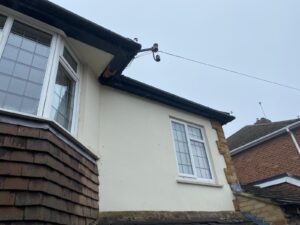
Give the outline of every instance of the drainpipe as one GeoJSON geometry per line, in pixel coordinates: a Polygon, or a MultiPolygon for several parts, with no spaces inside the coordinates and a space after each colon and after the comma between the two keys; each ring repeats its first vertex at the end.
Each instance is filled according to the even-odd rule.
{"type": "Polygon", "coordinates": [[[292,139],[295,146],[299,153],[300,155],[300,148],[298,143],[294,135],[290,129],[289,128],[288,126],[286,129],[286,130],[290,135],[292,139]]]}

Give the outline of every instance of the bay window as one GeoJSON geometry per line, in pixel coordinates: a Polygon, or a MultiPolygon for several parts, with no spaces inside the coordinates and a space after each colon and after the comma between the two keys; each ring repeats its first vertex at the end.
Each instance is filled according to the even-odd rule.
{"type": "Polygon", "coordinates": [[[202,180],[210,182],[213,180],[213,177],[209,161],[207,150],[207,145],[204,138],[204,131],[202,127],[175,120],[171,121],[176,156],[178,171],[180,176],[193,178],[198,180],[202,180]]]}
{"type": "Polygon", "coordinates": [[[32,115],[44,117],[55,120],[61,126],[73,134],[75,128],[76,114],[76,109],[78,102],[79,65],[78,61],[67,47],[63,38],[57,34],[40,29],[13,19],[14,18],[0,15],[0,109],[9,110],[32,115]]]}

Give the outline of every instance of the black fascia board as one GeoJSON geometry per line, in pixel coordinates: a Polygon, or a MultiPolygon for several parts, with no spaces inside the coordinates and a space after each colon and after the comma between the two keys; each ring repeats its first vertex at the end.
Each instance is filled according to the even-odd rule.
{"type": "Polygon", "coordinates": [[[235,119],[236,118],[228,113],[219,111],[202,105],[167,92],[146,84],[123,75],[117,75],[119,76],[114,76],[110,78],[98,77],[101,84],[115,88],[139,96],[167,105],[198,115],[219,121],[223,125],[235,119]]]}
{"type": "Polygon", "coordinates": [[[47,0],[0,0],[0,4],[28,16],[43,22],[64,31],[67,36],[114,55],[113,59],[110,66],[112,70],[117,70],[119,74],[121,73],[138,52],[141,48],[141,45],[131,40],[113,32],[63,8],[47,0]]]}

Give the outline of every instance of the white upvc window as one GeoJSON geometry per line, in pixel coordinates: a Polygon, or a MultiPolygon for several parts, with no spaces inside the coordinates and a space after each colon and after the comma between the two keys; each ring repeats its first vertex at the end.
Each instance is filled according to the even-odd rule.
{"type": "Polygon", "coordinates": [[[47,118],[53,120],[69,132],[75,134],[79,98],[80,64],[75,55],[67,45],[62,36],[41,27],[37,27],[13,18],[13,17],[0,15],[0,108],[6,110],[47,118]]]}
{"type": "Polygon", "coordinates": [[[202,127],[191,124],[177,120],[172,119],[171,121],[173,137],[175,149],[177,165],[179,176],[188,178],[192,178],[198,180],[207,182],[211,182],[214,180],[212,171],[208,154],[208,148],[205,139],[204,130],[202,127]]]}

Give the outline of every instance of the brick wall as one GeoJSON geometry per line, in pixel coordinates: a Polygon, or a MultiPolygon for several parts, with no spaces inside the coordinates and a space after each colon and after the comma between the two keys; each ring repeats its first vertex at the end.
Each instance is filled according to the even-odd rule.
{"type": "MultiPolygon", "coordinates": [[[[49,129],[44,129],[32,128],[21,125],[15,125],[4,123],[0,123],[0,224],[14,224],[19,221],[24,225],[38,222],[42,224],[88,224],[97,218],[99,209],[98,206],[98,174],[97,165],[89,160],[72,147],[67,144],[49,129]]],[[[81,151],[88,155],[90,153],[81,147],[81,151]]],[[[71,142],[75,140],[67,138],[71,142]]]]}
{"type": "Polygon", "coordinates": [[[280,184],[264,188],[264,190],[272,192],[286,192],[284,193],[288,192],[289,194],[297,196],[297,195],[300,196],[300,187],[298,187],[294,185],[287,183],[282,183],[284,184],[280,184]]]}
{"type": "MultiPolygon", "coordinates": [[[[295,146],[289,134],[285,133],[283,134],[244,151],[236,155],[232,156],[234,165],[236,169],[237,176],[241,184],[246,184],[255,181],[281,174],[286,172],[290,172],[294,175],[300,176],[300,155],[295,146]]],[[[299,143],[300,143],[300,129],[298,128],[297,130],[293,130],[293,132],[296,136],[299,143]]]]}

